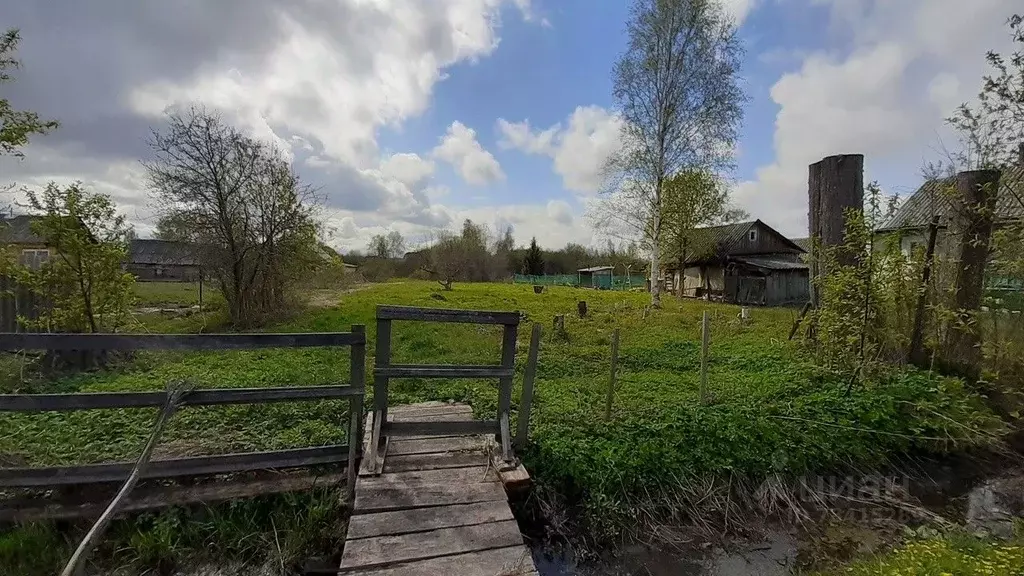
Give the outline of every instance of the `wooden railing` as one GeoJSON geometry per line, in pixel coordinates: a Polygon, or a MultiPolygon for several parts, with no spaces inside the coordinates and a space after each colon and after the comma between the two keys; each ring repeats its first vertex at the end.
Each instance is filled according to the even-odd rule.
{"type": "MultiPolygon", "coordinates": [[[[374,375],[374,412],[368,458],[377,473],[377,456],[388,436],[495,434],[499,440],[505,463],[513,461],[509,417],[514,370],[517,334],[520,317],[518,312],[454,310],[379,305],[377,309],[377,327],[374,375]],[[495,420],[480,420],[425,422],[389,422],[387,418],[389,382],[391,378],[498,378],[498,408],[495,420]],[[392,364],[391,359],[391,342],[392,324],[395,320],[499,325],[503,327],[500,363],[495,365],[434,365],[392,364]]],[[[535,348],[539,346],[539,326],[536,325],[531,343],[530,362],[524,387],[520,413],[520,433],[516,439],[525,442],[533,386],[532,382],[537,355],[535,348]]]]}
{"type": "MultiPolygon", "coordinates": [[[[141,478],[156,479],[324,465],[346,465],[349,491],[354,487],[357,461],[362,444],[361,423],[365,390],[365,326],[353,324],[351,332],[304,334],[210,334],[188,335],[68,334],[0,334],[0,350],[49,350],[53,351],[210,350],[298,347],[349,347],[351,360],[348,385],[193,390],[186,392],[180,404],[186,406],[268,403],[333,399],[348,399],[349,406],[348,444],[160,460],[150,461],[141,478]]],[[[52,394],[0,394],[0,412],[27,412],[159,407],[165,403],[168,393],[155,391],[52,394]]],[[[132,470],[134,461],[73,466],[0,468],[0,488],[45,487],[108,482],[123,482],[132,470]]]]}

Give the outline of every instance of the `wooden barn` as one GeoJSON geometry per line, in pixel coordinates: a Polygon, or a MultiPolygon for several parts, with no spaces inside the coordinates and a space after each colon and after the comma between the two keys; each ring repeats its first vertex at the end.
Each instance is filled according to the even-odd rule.
{"type": "Polygon", "coordinates": [[[684,296],[709,298],[736,304],[774,306],[803,304],[809,300],[809,266],[802,260],[805,250],[760,220],[696,229],[691,236],[682,271],[670,264],[663,273],[666,290],[678,292],[680,287],[684,296]]]}
{"type": "Polygon", "coordinates": [[[135,275],[138,281],[165,281],[194,282],[200,280],[201,274],[200,263],[194,246],[183,242],[149,239],[133,239],[130,244],[127,267],[128,271],[135,275]]]}

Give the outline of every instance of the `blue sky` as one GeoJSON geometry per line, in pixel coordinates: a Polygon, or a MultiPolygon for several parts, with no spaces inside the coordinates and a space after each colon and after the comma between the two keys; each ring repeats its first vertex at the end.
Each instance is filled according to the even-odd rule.
{"type": "MultiPolygon", "coordinates": [[[[27,187],[77,180],[113,196],[143,236],[152,231],[156,217],[140,161],[148,156],[144,138],[177,106],[199,102],[248,133],[276,144],[307,181],[321,188],[328,242],[344,250],[365,248],[371,235],[396,229],[417,242],[471,218],[496,230],[510,225],[521,245],[535,235],[544,246],[602,243],[605,235],[593,228],[586,214],[600,187],[600,166],[618,141],[618,121],[611,96],[611,69],[625,45],[624,29],[629,3],[609,0],[303,0],[282,4],[268,0],[133,4],[130,10],[115,0],[95,0],[86,11],[73,0],[40,3],[0,0],[0,9],[23,34],[18,82],[8,87],[13,102],[62,121],[62,129],[32,142],[23,161],[0,160],[0,173],[27,187]],[[98,69],[93,54],[107,55],[98,69]]],[[[987,50],[1008,48],[1005,22],[1020,0],[722,0],[725,10],[737,18],[746,52],[742,74],[749,98],[732,179],[734,203],[788,235],[806,236],[806,166],[830,154],[865,153],[867,181],[878,180],[886,191],[906,195],[919,184],[922,164],[942,159],[942,148],[956,148],[955,138],[943,127],[943,118],[977,92],[987,50]]]]}

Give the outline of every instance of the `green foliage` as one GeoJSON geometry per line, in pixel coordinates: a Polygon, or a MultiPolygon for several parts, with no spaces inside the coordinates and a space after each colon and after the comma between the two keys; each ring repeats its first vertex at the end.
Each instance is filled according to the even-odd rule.
{"type": "Polygon", "coordinates": [[[538,245],[535,237],[533,237],[523,260],[523,274],[534,276],[539,276],[544,274],[544,261],[542,253],[538,245]]]}
{"type": "Polygon", "coordinates": [[[51,304],[41,309],[38,319],[21,321],[30,327],[51,332],[113,332],[124,323],[132,305],[134,277],[121,268],[127,253],[127,229],[123,215],[117,214],[115,205],[108,196],[87,191],[78,183],[62,188],[51,182],[41,193],[27,191],[29,207],[42,216],[32,224],[33,232],[42,238],[51,252],[49,260],[36,269],[14,263],[10,258],[0,265],[0,273],[7,273],[51,304]]]}
{"type": "Polygon", "coordinates": [[[695,255],[691,247],[695,228],[727,223],[745,219],[748,215],[743,211],[732,207],[729,198],[729,188],[721,178],[714,174],[700,170],[686,170],[668,179],[664,185],[662,197],[662,254],[665,261],[675,264],[680,268],[687,260],[695,255]]]}
{"type": "MultiPolygon", "coordinates": [[[[41,120],[35,112],[14,110],[7,98],[0,98],[0,155],[23,156],[18,149],[28,143],[30,136],[37,134],[43,134],[58,127],[58,122],[41,120]]],[[[19,30],[11,29],[0,35],[0,85],[13,80],[12,71],[19,68],[20,63],[13,55],[20,39],[19,30]]]]}
{"type": "MultiPolygon", "coordinates": [[[[608,536],[636,524],[637,513],[650,517],[678,515],[678,491],[705,479],[746,479],[756,484],[770,474],[790,475],[876,465],[909,451],[939,452],[984,442],[1001,427],[958,380],[934,378],[923,372],[896,373],[866,381],[847,395],[834,375],[817,369],[802,347],[785,339],[795,313],[785,309],[755,309],[748,323],[738,321],[739,307],[673,299],[644,319],[645,294],[550,287],[537,296],[528,285],[466,284],[438,299],[437,284],[407,280],[347,294],[339,307],[309,312],[273,331],[343,331],[355,323],[366,324],[369,340],[367,370],[372,371],[377,304],[523,311],[525,321],[517,343],[517,374],[522,375],[532,321],[548,327],[554,314],[566,314],[567,340],[542,337],[530,444],[521,457],[541,487],[579,504],[594,536],[608,536]],[[713,314],[709,384],[715,402],[705,407],[698,402],[700,317],[705,308],[713,314]],[[609,335],[615,327],[621,330],[619,376],[611,422],[603,418],[609,370],[609,335]],[[579,300],[586,299],[590,313],[582,319],[573,314],[579,300]]],[[[345,378],[349,355],[334,349],[305,349],[179,354],[144,354],[123,370],[81,375],[46,384],[53,390],[154,390],[171,378],[194,379],[201,387],[321,384],[345,378]]],[[[172,421],[159,448],[162,456],[305,446],[343,441],[346,404],[326,402],[183,409],[172,421]]],[[[129,459],[140,450],[152,416],[147,410],[4,415],[0,454],[15,461],[39,465],[129,459]]],[[[501,331],[495,327],[452,324],[399,323],[392,333],[394,363],[488,364],[500,357],[501,331]]],[[[494,381],[398,379],[391,384],[390,399],[393,405],[434,399],[470,402],[478,417],[494,417],[498,399],[494,381]]]]}
{"type": "Polygon", "coordinates": [[[830,372],[849,378],[887,370],[888,363],[904,361],[909,344],[924,256],[919,250],[908,258],[900,252],[900,237],[897,233],[878,238],[874,232],[893,210],[893,201],[884,199],[876,182],[867,186],[866,211],[851,210],[846,215],[846,236],[843,245],[829,247],[815,246],[814,251],[824,274],[815,280],[819,295],[818,306],[811,317],[815,327],[813,341],[818,363],[830,372]]]}
{"type": "Polygon", "coordinates": [[[962,534],[953,534],[912,540],[900,546],[887,555],[857,561],[846,567],[829,574],[859,576],[919,576],[970,575],[1015,576],[1020,574],[1024,563],[1024,542],[1019,540],[1012,542],[993,542],[962,534]]]}

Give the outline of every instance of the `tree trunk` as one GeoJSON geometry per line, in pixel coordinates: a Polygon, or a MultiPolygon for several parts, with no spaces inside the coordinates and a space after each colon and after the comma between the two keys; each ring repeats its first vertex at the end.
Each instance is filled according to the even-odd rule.
{"type": "Polygon", "coordinates": [[[927,304],[927,295],[933,262],[940,216],[935,216],[929,227],[929,234],[924,263],[915,311],[908,359],[910,363],[926,370],[928,362],[923,343],[925,309],[927,304]]]}
{"type": "MultiPolygon", "coordinates": [[[[808,217],[810,238],[813,246],[816,239],[822,248],[843,245],[845,238],[847,208],[863,212],[863,168],[864,156],[860,154],[829,156],[809,167],[809,212],[808,217]]],[[[824,276],[827,272],[820,261],[819,255],[812,252],[811,265],[811,280],[824,276]]],[[[857,252],[841,250],[838,256],[839,263],[843,265],[856,265],[857,252]]],[[[818,306],[820,293],[817,283],[812,283],[811,300],[814,306],[818,306]]]]}
{"type": "Polygon", "coordinates": [[[961,234],[955,304],[958,324],[948,333],[944,364],[946,369],[973,380],[979,378],[982,358],[981,339],[975,321],[983,297],[984,275],[993,225],[996,202],[1001,172],[992,170],[962,172],[956,176],[957,192],[963,203],[960,213],[959,230],[961,234]]]}

